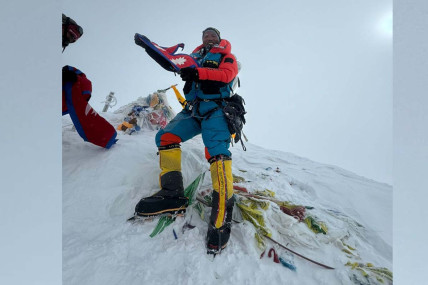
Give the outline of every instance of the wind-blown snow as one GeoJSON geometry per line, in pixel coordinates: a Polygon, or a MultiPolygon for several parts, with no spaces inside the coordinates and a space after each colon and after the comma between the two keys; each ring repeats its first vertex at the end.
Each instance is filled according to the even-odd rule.
{"type": "MultiPolygon", "coordinates": [[[[340,168],[315,162],[287,153],[266,149],[246,142],[247,152],[243,151],[239,143],[231,149],[233,156],[233,173],[248,180],[238,185],[244,186],[250,191],[269,189],[276,193],[275,198],[296,204],[315,207],[307,212],[326,224],[329,230],[327,235],[313,233],[302,223],[284,214],[274,216],[272,205],[265,214],[276,227],[272,229],[272,237],[305,256],[335,268],[335,270],[326,270],[276,247],[279,256],[292,261],[297,268],[296,273],[272,261],[267,255],[260,259],[260,252],[255,243],[253,226],[246,222],[233,225],[231,238],[228,247],[212,261],[206,256],[205,241],[207,225],[194,211],[189,210],[185,217],[180,217],[160,234],[152,238],[148,237],[156,225],[156,220],[142,224],[127,224],[126,219],[133,215],[135,205],[143,197],[158,191],[159,163],[154,139],[156,131],[144,130],[132,135],[118,133],[118,143],[108,150],[84,142],[73,129],[69,116],[63,116],[63,281],[64,285],[156,284],[285,284],[354,284],[351,278],[355,274],[360,280],[364,280],[360,272],[345,265],[348,261],[374,265],[392,270],[392,187],[360,176],[340,168]],[[352,256],[342,251],[342,240],[355,249],[352,256]],[[185,221],[189,221],[196,228],[182,232],[185,221]],[[173,228],[177,234],[177,240],[173,234],[173,228]]],[[[201,173],[209,169],[209,163],[205,160],[201,136],[182,144],[182,166],[185,187],[201,173]]],[[[122,122],[125,114],[99,113],[115,127],[122,122]]],[[[206,175],[201,189],[208,189],[210,185],[210,175],[206,175]]],[[[268,249],[274,245],[267,241],[268,249]]]]}

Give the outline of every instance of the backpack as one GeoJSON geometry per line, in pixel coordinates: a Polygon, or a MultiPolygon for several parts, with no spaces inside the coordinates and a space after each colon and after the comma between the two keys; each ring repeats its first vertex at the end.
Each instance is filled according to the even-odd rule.
{"type": "Polygon", "coordinates": [[[243,143],[242,136],[242,130],[243,126],[246,122],[245,117],[246,112],[244,106],[245,102],[243,98],[239,94],[234,94],[234,95],[223,100],[227,103],[223,108],[223,112],[225,116],[228,126],[230,134],[234,136],[234,141],[236,144],[239,140],[245,152],[246,148],[243,143]]]}
{"type": "MultiPolygon", "coordinates": [[[[223,108],[223,112],[226,118],[230,134],[231,134],[235,143],[240,141],[245,152],[246,148],[243,143],[242,138],[243,133],[242,130],[243,126],[246,122],[245,117],[246,112],[244,107],[245,103],[243,97],[235,93],[236,89],[240,86],[240,80],[237,75],[230,84],[231,93],[229,98],[225,98],[224,100],[226,104],[223,108]]],[[[238,74],[241,69],[241,64],[237,59],[238,69],[238,74]]]]}

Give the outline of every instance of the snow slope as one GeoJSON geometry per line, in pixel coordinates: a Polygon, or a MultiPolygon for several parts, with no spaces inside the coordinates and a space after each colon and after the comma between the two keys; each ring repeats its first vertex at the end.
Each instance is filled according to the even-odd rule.
{"type": "MultiPolygon", "coordinates": [[[[307,213],[325,223],[329,230],[326,235],[313,233],[306,225],[276,210],[272,203],[265,214],[272,232],[272,237],[292,249],[310,258],[336,268],[328,271],[275,246],[279,256],[294,263],[297,268],[296,273],[272,261],[267,255],[260,259],[261,252],[256,245],[253,225],[247,222],[233,224],[231,239],[226,250],[212,261],[206,256],[205,241],[207,225],[193,210],[189,210],[185,217],[180,217],[155,238],[148,237],[156,225],[156,220],[134,225],[125,221],[132,215],[138,200],[157,191],[159,170],[157,152],[154,140],[156,132],[145,129],[133,135],[118,133],[119,142],[108,151],[83,141],[73,129],[69,115],[62,118],[63,132],[63,285],[150,284],[281,284],[379,284],[373,274],[366,278],[362,276],[361,271],[344,265],[348,262],[371,263],[377,267],[385,267],[392,271],[392,187],[357,175],[337,167],[318,163],[287,153],[266,149],[246,142],[247,152],[243,151],[239,144],[231,148],[233,155],[233,173],[242,177],[247,181],[239,184],[251,191],[269,189],[276,193],[275,198],[295,204],[315,207],[307,213]],[[182,227],[186,221],[197,227],[182,232],[182,227]],[[355,249],[345,254],[346,244],[355,249]],[[173,234],[173,228],[177,235],[177,240],[173,234]]],[[[199,136],[182,144],[182,166],[185,187],[201,173],[210,169],[204,157],[202,138],[199,136]]],[[[125,113],[100,113],[116,127],[123,120],[125,113]]],[[[199,191],[210,188],[210,176],[208,172],[199,191]]],[[[267,242],[268,250],[273,244],[267,242]]]]}

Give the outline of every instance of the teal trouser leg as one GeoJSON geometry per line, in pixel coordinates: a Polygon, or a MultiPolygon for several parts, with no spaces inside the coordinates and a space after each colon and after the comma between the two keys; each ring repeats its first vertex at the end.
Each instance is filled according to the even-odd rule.
{"type": "Polygon", "coordinates": [[[201,128],[197,120],[192,117],[192,113],[189,111],[183,110],[175,116],[164,129],[159,130],[156,136],[156,144],[159,148],[161,141],[161,136],[166,133],[171,133],[181,138],[182,142],[186,141],[201,133],[201,128]]]}
{"type": "Polygon", "coordinates": [[[202,135],[203,141],[205,145],[210,156],[215,156],[221,154],[231,157],[231,152],[228,150],[230,145],[230,133],[228,128],[227,123],[222,110],[217,110],[207,119],[202,121],[202,135]]]}

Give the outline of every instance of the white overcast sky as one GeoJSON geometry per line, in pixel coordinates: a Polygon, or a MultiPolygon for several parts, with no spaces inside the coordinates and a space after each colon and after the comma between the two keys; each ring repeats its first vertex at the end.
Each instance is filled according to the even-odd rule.
{"type": "MultiPolygon", "coordinates": [[[[210,4],[195,0],[187,1],[166,0],[162,1],[142,1],[68,0],[61,2],[62,11],[83,27],[84,35],[79,41],[69,46],[62,55],[63,64],[72,65],[82,70],[93,83],[93,96],[90,104],[99,111],[103,108],[102,102],[111,90],[116,93],[118,104],[111,111],[138,98],[177,83],[183,87],[180,77],[164,70],[147,55],[142,48],[134,44],[133,36],[137,31],[162,46],[171,46],[181,42],[185,44],[184,53],[191,53],[194,48],[201,43],[201,31],[210,25],[220,30],[221,36],[231,42],[232,50],[242,65],[240,94],[246,99],[248,115],[244,131],[251,142],[269,148],[293,153],[320,162],[336,165],[381,182],[392,184],[392,0],[326,1],[313,0],[303,1],[232,1],[220,0],[210,4]]],[[[169,98],[175,110],[179,112],[180,107],[171,91],[169,98]]]]}

